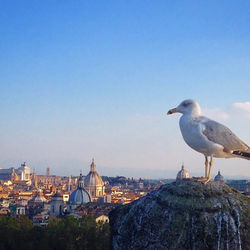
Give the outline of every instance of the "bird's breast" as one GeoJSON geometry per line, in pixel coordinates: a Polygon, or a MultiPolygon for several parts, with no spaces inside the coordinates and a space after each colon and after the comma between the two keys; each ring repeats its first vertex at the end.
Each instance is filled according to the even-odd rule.
{"type": "Polygon", "coordinates": [[[202,128],[200,124],[194,119],[191,117],[183,115],[181,118],[179,123],[181,132],[184,140],[190,147],[197,151],[206,155],[212,155],[214,151],[214,147],[213,143],[212,143],[206,139],[202,132],[202,128]]]}

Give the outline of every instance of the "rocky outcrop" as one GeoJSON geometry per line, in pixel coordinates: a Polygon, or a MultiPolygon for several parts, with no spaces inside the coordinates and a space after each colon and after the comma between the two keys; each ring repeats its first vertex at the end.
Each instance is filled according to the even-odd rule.
{"type": "Polygon", "coordinates": [[[241,249],[245,250],[250,249],[250,212],[249,203],[246,197],[222,183],[214,182],[206,184],[191,179],[177,182],[161,186],[159,189],[150,193],[146,196],[130,204],[117,208],[110,213],[110,221],[112,237],[112,245],[114,250],[123,249],[191,249],[195,250],[214,249],[218,250],[229,249],[241,249]]]}

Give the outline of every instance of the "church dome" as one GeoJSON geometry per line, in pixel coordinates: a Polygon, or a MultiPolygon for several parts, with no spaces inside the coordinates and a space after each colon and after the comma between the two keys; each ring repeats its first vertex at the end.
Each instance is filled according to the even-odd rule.
{"type": "Polygon", "coordinates": [[[69,198],[69,204],[78,205],[80,205],[86,203],[91,202],[91,197],[89,193],[84,189],[84,183],[83,178],[81,173],[78,182],[78,188],[74,191],[71,194],[69,198]]]}
{"type": "Polygon", "coordinates": [[[92,160],[90,171],[89,173],[85,178],[84,183],[85,181],[85,186],[104,186],[104,184],[101,177],[100,176],[97,172],[96,169],[96,163],[95,165],[94,160],[92,160]]]}
{"type": "Polygon", "coordinates": [[[224,178],[220,173],[220,171],[217,172],[219,173],[215,176],[214,181],[219,181],[224,182],[224,178]]]}
{"type": "Polygon", "coordinates": [[[33,198],[29,200],[29,203],[42,203],[47,202],[47,200],[43,195],[43,191],[41,189],[37,189],[37,193],[36,194],[33,198]]]}
{"type": "Polygon", "coordinates": [[[177,175],[176,180],[189,179],[190,177],[188,171],[184,169],[184,165],[182,165],[182,169],[179,171],[177,175]]]}

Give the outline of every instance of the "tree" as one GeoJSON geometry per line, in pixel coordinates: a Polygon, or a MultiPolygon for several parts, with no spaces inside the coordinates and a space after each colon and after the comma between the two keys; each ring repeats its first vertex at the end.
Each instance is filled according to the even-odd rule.
{"type": "Polygon", "coordinates": [[[110,239],[109,224],[101,222],[96,223],[95,219],[91,216],[85,214],[81,219],[77,219],[71,216],[66,216],[62,218],[52,218],[49,222],[48,226],[43,228],[43,227],[34,226],[32,221],[25,216],[17,218],[6,216],[0,216],[0,250],[4,250],[7,249],[12,250],[20,249],[31,250],[35,249],[38,250],[51,249],[55,250],[59,249],[76,250],[87,250],[91,249],[96,250],[106,250],[110,249],[110,239]]]}

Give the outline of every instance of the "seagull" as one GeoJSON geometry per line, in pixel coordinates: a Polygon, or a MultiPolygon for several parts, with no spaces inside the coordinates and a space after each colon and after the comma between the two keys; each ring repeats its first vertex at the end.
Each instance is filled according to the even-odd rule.
{"type": "Polygon", "coordinates": [[[208,183],[210,181],[212,165],[213,165],[213,157],[222,158],[227,158],[238,157],[250,160],[250,147],[236,136],[230,129],[223,125],[202,115],[201,117],[201,109],[197,101],[193,100],[184,100],[175,108],[169,110],[167,114],[169,115],[175,113],[183,113],[179,121],[180,128],[184,141],[193,149],[205,155],[205,183],[208,183]],[[210,161],[208,161],[208,157],[210,157],[210,161]]]}

